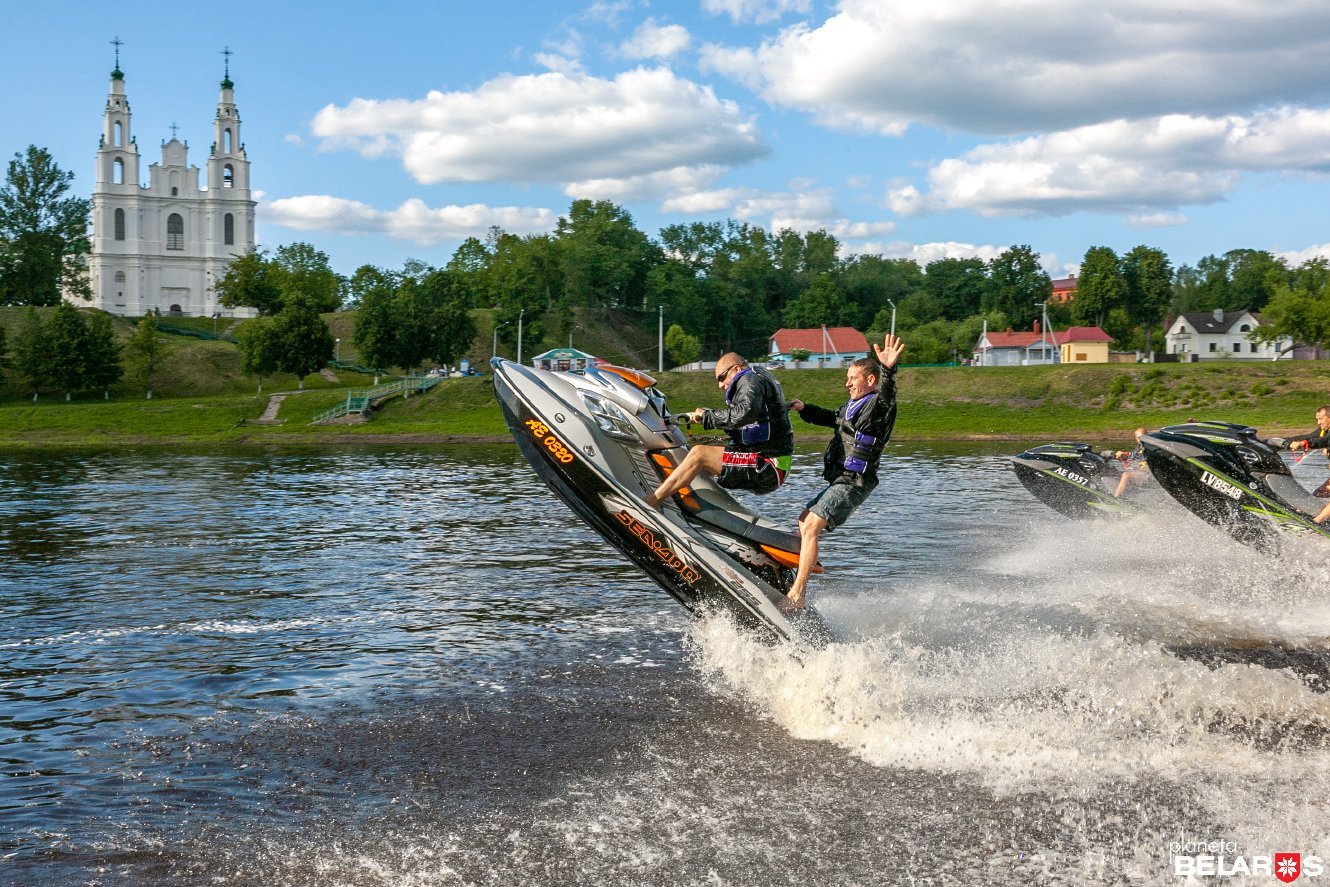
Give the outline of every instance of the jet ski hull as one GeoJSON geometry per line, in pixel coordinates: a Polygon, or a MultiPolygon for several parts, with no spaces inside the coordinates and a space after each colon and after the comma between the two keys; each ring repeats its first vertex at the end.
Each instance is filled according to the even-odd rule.
{"type": "Polygon", "coordinates": [[[673,503],[662,510],[649,507],[641,499],[661,480],[650,462],[650,453],[683,449],[683,435],[668,425],[638,430],[646,441],[621,440],[605,433],[577,396],[583,381],[568,373],[551,373],[496,359],[493,363],[496,394],[508,427],[523,454],[543,483],[582,520],[694,615],[724,610],[740,624],[771,640],[819,646],[830,640],[830,632],[811,606],[788,618],[778,608],[792,572],[763,553],[759,545],[694,525],[673,503]]]}
{"type": "Polygon", "coordinates": [[[1050,508],[1072,519],[1099,518],[1110,515],[1129,515],[1137,510],[1133,505],[1112,495],[1106,485],[1116,485],[1121,473],[1112,463],[1095,452],[1087,443],[1057,443],[1035,447],[1010,460],[1018,478],[1028,491],[1050,508]]]}
{"type": "Polygon", "coordinates": [[[1223,530],[1238,541],[1269,553],[1279,553],[1282,539],[1292,536],[1330,537],[1329,531],[1311,520],[1321,504],[1295,482],[1274,447],[1256,437],[1255,429],[1246,426],[1214,422],[1169,426],[1142,438],[1148,465],[1162,487],[1182,505],[1207,522],[1223,530]]]}

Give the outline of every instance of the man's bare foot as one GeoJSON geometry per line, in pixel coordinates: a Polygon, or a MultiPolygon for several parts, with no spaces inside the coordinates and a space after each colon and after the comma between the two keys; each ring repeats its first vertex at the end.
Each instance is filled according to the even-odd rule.
{"type": "Polygon", "coordinates": [[[778,602],[778,608],[783,615],[790,615],[799,610],[805,609],[806,606],[803,594],[796,598],[787,595],[778,602]]]}
{"type": "Polygon", "coordinates": [[[659,499],[654,492],[644,497],[644,502],[650,507],[654,509],[660,509],[662,504],[660,499],[659,499]]]}

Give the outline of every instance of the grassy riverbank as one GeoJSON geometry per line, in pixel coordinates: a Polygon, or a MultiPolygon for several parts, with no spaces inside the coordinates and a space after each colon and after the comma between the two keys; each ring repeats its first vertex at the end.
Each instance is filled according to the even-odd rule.
{"type": "MultiPolygon", "coordinates": [[[[896,439],[1126,440],[1136,425],[1156,426],[1195,417],[1247,422],[1269,433],[1309,429],[1316,406],[1330,401],[1330,364],[1307,362],[1068,366],[1008,368],[903,368],[899,375],[900,411],[896,439]]],[[[0,448],[91,447],[167,444],[237,444],[290,445],[399,442],[506,441],[507,434],[487,377],[447,380],[427,394],[390,400],[364,424],[313,426],[312,416],[345,398],[347,388],[367,385],[365,377],[338,373],[337,381],[311,376],[303,393],[286,389],[274,424],[259,424],[273,390],[237,392],[239,381],[216,386],[226,393],[144,399],[121,396],[111,400],[0,402],[0,448]]],[[[781,371],[787,395],[833,407],[843,399],[843,370],[781,371]]],[[[664,373],[658,383],[676,410],[721,404],[720,393],[707,373],[664,373]]],[[[796,432],[806,440],[822,439],[826,431],[795,421],[796,432]]]]}

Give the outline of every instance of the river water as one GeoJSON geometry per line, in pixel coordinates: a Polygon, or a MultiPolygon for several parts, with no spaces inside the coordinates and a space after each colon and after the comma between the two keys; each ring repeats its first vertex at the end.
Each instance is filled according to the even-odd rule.
{"type": "MultiPolygon", "coordinates": [[[[799,662],[715,620],[696,622],[580,524],[541,485],[513,447],[43,454],[0,459],[0,885],[524,885],[1177,884],[1174,858],[1210,841],[1247,860],[1284,852],[1330,856],[1330,569],[1322,551],[1295,551],[1276,561],[1240,547],[1176,508],[1111,523],[1071,523],[1030,498],[1001,457],[1019,446],[934,447],[904,444],[888,449],[880,488],[848,526],[827,538],[813,599],[845,640],[799,662]]],[[[786,489],[761,501],[768,513],[791,515],[817,487],[817,455],[803,453],[786,489]]],[[[1298,466],[1318,483],[1326,466],[1298,466]]]]}

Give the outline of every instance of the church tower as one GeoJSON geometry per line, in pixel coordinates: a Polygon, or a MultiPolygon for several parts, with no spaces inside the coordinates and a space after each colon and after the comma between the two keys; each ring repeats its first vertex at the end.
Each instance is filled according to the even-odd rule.
{"type": "Polygon", "coordinates": [[[255,247],[255,202],[251,197],[249,164],[240,135],[240,120],[229,75],[229,49],[214,120],[214,142],[208,162],[207,188],[199,186],[199,168],[188,164],[188,144],[177,139],[173,125],[172,138],[162,143],[162,160],[149,166],[149,183],[141,185],[138,146],[131,132],[131,115],[119,59],[120,40],[116,39],[116,57],[96,161],[97,175],[92,200],[93,232],[89,268],[94,304],[107,312],[134,317],[156,311],[165,316],[252,316],[251,309],[225,309],[218,305],[214,284],[223,277],[231,260],[255,247]]]}

